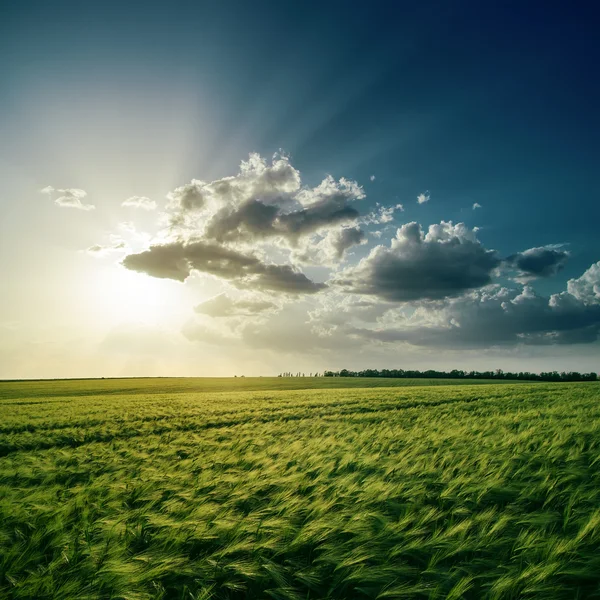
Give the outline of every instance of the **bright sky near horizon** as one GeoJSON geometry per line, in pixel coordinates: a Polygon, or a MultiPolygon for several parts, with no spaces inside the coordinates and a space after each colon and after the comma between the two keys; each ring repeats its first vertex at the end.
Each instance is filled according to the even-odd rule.
{"type": "Polygon", "coordinates": [[[3,9],[0,33],[0,378],[183,375],[268,375],[286,371],[375,368],[550,370],[600,371],[600,255],[598,179],[600,115],[598,20],[592,3],[380,2],[63,2],[15,2],[3,9]]]}

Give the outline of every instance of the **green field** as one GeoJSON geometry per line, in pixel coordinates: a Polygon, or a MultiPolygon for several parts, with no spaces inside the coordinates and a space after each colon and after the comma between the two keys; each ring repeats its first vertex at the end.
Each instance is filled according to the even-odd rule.
{"type": "Polygon", "coordinates": [[[397,387],[433,385],[463,385],[517,383],[501,381],[444,379],[364,378],[303,377],[297,378],[262,377],[247,377],[231,378],[216,377],[212,378],[135,378],[111,379],[34,380],[14,382],[8,381],[0,381],[0,398],[16,398],[29,399],[33,397],[98,395],[105,394],[164,394],[193,392],[266,391],[306,389],[320,389],[397,387]]]}
{"type": "Polygon", "coordinates": [[[228,598],[323,599],[327,598],[570,599],[600,598],[600,383],[547,384],[460,382],[334,378],[240,378],[236,379],[154,379],[0,382],[0,598],[55,599],[173,599],[228,598]]]}

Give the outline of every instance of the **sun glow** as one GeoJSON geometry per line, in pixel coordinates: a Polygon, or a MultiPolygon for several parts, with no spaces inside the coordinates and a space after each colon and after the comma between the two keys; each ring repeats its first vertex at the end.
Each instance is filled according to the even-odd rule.
{"type": "Polygon", "coordinates": [[[164,324],[174,318],[181,318],[183,310],[190,307],[180,307],[181,297],[181,285],[176,282],[153,278],[146,275],[127,270],[120,266],[111,265],[98,271],[89,287],[94,297],[93,307],[98,320],[105,321],[116,321],[152,324],[164,324]]]}

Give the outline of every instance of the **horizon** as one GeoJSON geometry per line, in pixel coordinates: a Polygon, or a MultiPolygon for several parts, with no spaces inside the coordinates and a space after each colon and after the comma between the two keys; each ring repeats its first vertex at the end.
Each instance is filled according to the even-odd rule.
{"type": "Polygon", "coordinates": [[[111,1],[100,4],[63,1],[9,6],[0,29],[0,64],[4,75],[0,98],[0,276],[4,284],[0,314],[0,379],[4,381],[62,379],[275,376],[293,366],[294,372],[377,369],[494,371],[523,372],[597,372],[600,361],[600,243],[597,233],[600,82],[594,73],[600,57],[591,5],[550,7],[538,1],[522,6],[490,6],[468,1],[445,7],[382,2],[350,7],[337,2],[289,7],[273,2],[182,3],[177,10],[153,1],[140,8],[111,1]]]}

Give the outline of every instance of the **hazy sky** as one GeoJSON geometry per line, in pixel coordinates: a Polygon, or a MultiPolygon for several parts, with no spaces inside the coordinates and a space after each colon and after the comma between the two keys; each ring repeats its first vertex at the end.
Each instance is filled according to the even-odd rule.
{"type": "Polygon", "coordinates": [[[369,367],[598,371],[600,354],[599,111],[600,101],[598,23],[592,3],[504,2],[23,2],[3,6],[0,32],[0,377],[276,374],[280,372],[369,367]]]}

